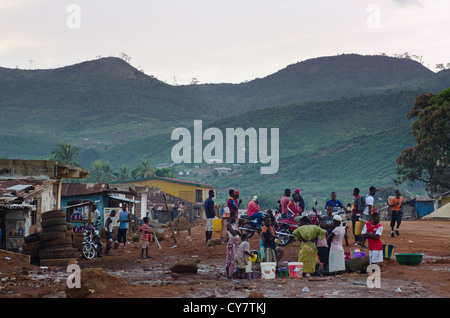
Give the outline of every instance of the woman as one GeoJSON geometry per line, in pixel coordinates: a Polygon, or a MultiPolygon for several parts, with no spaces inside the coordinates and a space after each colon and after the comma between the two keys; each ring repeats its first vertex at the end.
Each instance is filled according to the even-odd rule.
{"type": "Polygon", "coordinates": [[[237,216],[235,211],[230,211],[230,218],[227,224],[227,235],[228,237],[227,248],[226,266],[227,278],[231,279],[236,270],[235,258],[238,248],[240,244],[240,238],[241,234],[237,227],[236,220],[237,216]]]}
{"type": "Polygon", "coordinates": [[[342,241],[345,235],[345,229],[342,225],[342,219],[340,215],[335,215],[333,219],[335,227],[331,233],[328,238],[328,245],[330,246],[329,263],[329,272],[331,273],[335,272],[337,273],[345,271],[345,256],[342,241]]]}
{"type": "Polygon", "coordinates": [[[315,272],[315,268],[317,263],[317,257],[318,251],[315,244],[316,239],[322,239],[326,236],[326,231],[315,225],[311,225],[311,222],[307,216],[301,218],[300,225],[293,233],[295,239],[301,241],[301,248],[298,257],[298,261],[303,263],[303,272],[305,276],[309,276],[315,272]]]}

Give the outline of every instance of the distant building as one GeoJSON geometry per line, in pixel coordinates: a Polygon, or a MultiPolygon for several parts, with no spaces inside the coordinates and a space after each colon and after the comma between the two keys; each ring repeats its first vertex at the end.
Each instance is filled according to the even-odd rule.
{"type": "MultiPolygon", "coordinates": [[[[142,186],[157,187],[161,189],[161,191],[180,198],[181,199],[191,203],[196,203],[202,204],[207,197],[209,190],[213,190],[216,188],[212,185],[206,184],[187,181],[178,179],[161,177],[155,177],[146,178],[134,180],[126,181],[121,181],[120,184],[125,184],[129,183],[142,186]]],[[[111,182],[112,187],[116,182],[111,182]]]]}

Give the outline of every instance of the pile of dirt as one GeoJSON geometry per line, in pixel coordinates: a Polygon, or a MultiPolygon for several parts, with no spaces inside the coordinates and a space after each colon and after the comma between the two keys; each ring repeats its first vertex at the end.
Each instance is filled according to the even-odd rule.
{"type": "Polygon", "coordinates": [[[128,283],[123,279],[113,275],[111,275],[106,272],[101,268],[88,268],[81,271],[80,275],[81,281],[80,288],[72,288],[66,287],[66,294],[67,298],[77,298],[96,297],[95,293],[98,292],[103,293],[107,291],[112,293],[116,290],[122,287],[128,286],[128,283]]]}
{"type": "Polygon", "coordinates": [[[4,250],[0,250],[0,276],[14,272],[21,271],[22,269],[27,270],[31,268],[30,262],[30,258],[23,255],[11,252],[4,250]]]}

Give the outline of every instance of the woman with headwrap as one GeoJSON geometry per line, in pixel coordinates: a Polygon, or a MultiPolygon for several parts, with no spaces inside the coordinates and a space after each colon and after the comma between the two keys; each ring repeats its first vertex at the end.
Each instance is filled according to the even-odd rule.
{"type": "Polygon", "coordinates": [[[345,271],[345,258],[344,249],[342,243],[342,241],[345,235],[345,229],[342,224],[342,217],[339,215],[334,215],[333,220],[335,227],[332,231],[328,238],[328,245],[330,246],[329,263],[329,273],[345,271]]]}
{"type": "Polygon", "coordinates": [[[232,211],[230,213],[230,218],[227,224],[227,232],[228,240],[227,244],[226,267],[226,272],[229,279],[233,277],[236,271],[235,257],[240,243],[240,238],[241,234],[237,226],[236,219],[236,212],[232,211]]]}
{"type": "Polygon", "coordinates": [[[301,248],[298,255],[298,262],[303,262],[303,273],[308,276],[314,273],[316,265],[318,262],[318,251],[315,243],[316,239],[323,239],[326,235],[326,231],[323,229],[315,225],[311,225],[311,222],[308,217],[302,217],[300,221],[300,225],[293,233],[295,239],[301,241],[301,248]]]}

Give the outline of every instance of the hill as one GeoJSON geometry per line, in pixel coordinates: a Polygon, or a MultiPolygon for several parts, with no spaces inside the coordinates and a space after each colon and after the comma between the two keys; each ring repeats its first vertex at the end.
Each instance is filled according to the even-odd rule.
{"type": "Polygon", "coordinates": [[[445,70],[435,74],[415,61],[383,56],[348,55],[317,58],[294,64],[264,78],[240,84],[211,84],[180,86],[171,86],[137,70],[119,58],[105,58],[51,70],[19,70],[0,68],[0,112],[3,120],[0,129],[0,155],[11,158],[38,159],[48,158],[51,150],[59,141],[70,141],[81,149],[79,162],[85,167],[98,158],[107,161],[116,169],[123,164],[133,167],[142,159],[150,159],[153,164],[171,162],[170,151],[175,143],[170,137],[174,127],[185,127],[191,130],[195,119],[203,120],[203,129],[214,126],[224,132],[226,128],[280,128],[280,170],[274,175],[260,175],[259,164],[243,164],[233,167],[231,173],[222,175],[214,174],[215,165],[178,165],[174,171],[194,170],[186,179],[217,184],[222,192],[231,187],[243,189],[247,194],[280,193],[286,187],[299,187],[306,190],[312,196],[326,195],[331,191],[346,191],[355,186],[390,185],[395,174],[395,159],[413,140],[405,114],[412,106],[415,98],[423,92],[437,92],[450,86],[450,70],[445,70]]]}
{"type": "Polygon", "coordinates": [[[277,105],[285,105],[294,103],[318,100],[326,100],[383,92],[387,89],[401,89],[416,87],[425,79],[432,77],[436,74],[419,63],[410,59],[381,56],[363,56],[355,54],[346,54],[337,56],[315,58],[293,64],[275,73],[262,78],[239,84],[208,84],[183,86],[186,91],[204,95],[214,106],[225,106],[233,112],[240,113],[277,105]]]}
{"type": "MultiPolygon", "coordinates": [[[[254,195],[280,196],[286,187],[302,189],[309,198],[328,196],[332,190],[350,197],[352,188],[368,189],[371,184],[381,187],[392,185],[396,169],[395,160],[404,148],[413,144],[409,122],[405,115],[422,91],[416,90],[339,99],[330,101],[315,101],[267,108],[250,112],[242,116],[238,115],[207,123],[203,122],[203,131],[211,127],[217,128],[225,134],[226,128],[279,128],[279,169],[277,173],[263,176],[260,171],[260,163],[250,165],[247,151],[245,164],[235,165],[227,163],[204,164],[201,169],[196,169],[198,164],[182,164],[174,167],[174,171],[192,172],[182,177],[188,180],[218,185],[221,198],[226,195],[228,188],[237,188],[247,200],[254,195]],[[229,173],[215,174],[213,169],[222,167],[232,168],[229,173]]],[[[144,137],[126,144],[122,144],[106,152],[106,158],[112,158],[115,153],[128,154],[138,147],[142,149],[151,149],[156,162],[171,162],[170,154],[172,147],[179,141],[171,141],[170,134],[165,133],[158,136],[144,137]]],[[[192,123],[187,128],[193,133],[192,123]]],[[[204,148],[210,141],[203,141],[204,148]]],[[[224,155],[226,151],[224,143],[224,155]]]]}
{"type": "Polygon", "coordinates": [[[26,157],[49,155],[48,149],[62,140],[72,140],[74,144],[83,148],[93,146],[100,150],[113,144],[124,142],[134,137],[156,134],[178,124],[184,120],[195,118],[198,111],[209,119],[214,118],[215,110],[200,98],[188,92],[183,91],[140,72],[119,58],[104,58],[87,62],[52,70],[17,70],[0,68],[0,111],[4,120],[0,129],[1,138],[0,147],[4,155],[26,157]],[[46,149],[44,154],[38,150],[46,149]]]}

